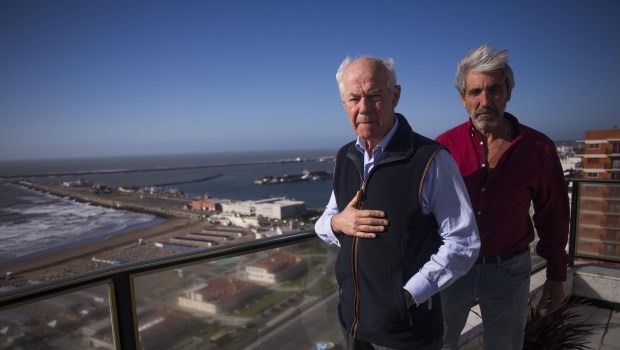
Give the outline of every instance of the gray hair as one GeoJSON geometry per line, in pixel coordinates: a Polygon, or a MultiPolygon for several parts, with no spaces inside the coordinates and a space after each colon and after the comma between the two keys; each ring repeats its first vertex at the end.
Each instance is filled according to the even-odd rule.
{"type": "Polygon", "coordinates": [[[344,91],[344,87],[343,78],[344,72],[349,65],[356,60],[364,58],[369,59],[379,64],[386,70],[387,74],[387,80],[386,82],[388,91],[393,95],[394,88],[397,84],[396,74],[395,69],[395,62],[392,58],[382,59],[370,56],[359,56],[354,59],[349,56],[347,56],[342,62],[338,69],[336,74],[336,78],[338,85],[341,97],[343,96],[344,91]]]}
{"type": "Polygon", "coordinates": [[[455,86],[459,92],[463,95],[466,89],[465,76],[471,71],[481,73],[503,72],[505,81],[509,94],[515,86],[514,74],[508,63],[509,50],[497,50],[485,44],[470,51],[459,63],[457,67],[457,72],[455,78],[455,86]]]}

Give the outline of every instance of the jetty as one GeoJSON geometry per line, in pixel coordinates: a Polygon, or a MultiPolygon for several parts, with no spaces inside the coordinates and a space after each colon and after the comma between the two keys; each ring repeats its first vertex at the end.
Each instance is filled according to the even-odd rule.
{"type": "Polygon", "coordinates": [[[104,193],[95,192],[91,187],[84,186],[78,187],[71,187],[55,184],[45,184],[37,183],[25,180],[17,180],[14,184],[33,190],[58,196],[72,199],[79,202],[88,203],[116,209],[120,209],[155,215],[160,217],[169,218],[176,217],[181,218],[198,219],[200,215],[187,209],[191,207],[191,198],[176,196],[149,196],[137,193],[112,191],[104,193]]]}

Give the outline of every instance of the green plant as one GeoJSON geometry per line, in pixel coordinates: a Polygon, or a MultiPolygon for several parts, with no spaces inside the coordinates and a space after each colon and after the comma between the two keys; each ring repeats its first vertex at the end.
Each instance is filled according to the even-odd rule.
{"type": "Polygon", "coordinates": [[[573,349],[582,350],[591,349],[584,338],[592,333],[593,324],[586,324],[577,322],[578,314],[572,309],[585,303],[583,299],[571,298],[566,298],[556,310],[549,312],[539,307],[533,297],[530,298],[528,307],[529,311],[525,330],[524,349],[531,350],[556,350],[573,349]]]}

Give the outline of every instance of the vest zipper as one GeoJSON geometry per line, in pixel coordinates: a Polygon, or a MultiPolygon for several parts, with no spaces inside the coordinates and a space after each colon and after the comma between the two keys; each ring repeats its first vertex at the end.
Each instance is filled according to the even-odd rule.
{"type": "Polygon", "coordinates": [[[353,241],[352,267],[353,271],[354,289],[355,287],[354,296],[354,315],[352,324],[351,329],[351,337],[356,339],[359,322],[359,306],[360,292],[359,283],[357,255],[358,243],[358,239],[356,236],[353,241]]]}
{"type": "MultiPolygon", "coordinates": [[[[355,288],[354,295],[354,315],[350,334],[352,338],[356,338],[359,324],[360,291],[359,282],[358,254],[358,248],[359,238],[355,236],[353,240],[352,257],[352,264],[354,287],[355,288]]],[[[367,181],[362,178],[361,188],[360,189],[361,197],[356,207],[358,210],[364,208],[365,196],[365,192],[367,181]]]]}

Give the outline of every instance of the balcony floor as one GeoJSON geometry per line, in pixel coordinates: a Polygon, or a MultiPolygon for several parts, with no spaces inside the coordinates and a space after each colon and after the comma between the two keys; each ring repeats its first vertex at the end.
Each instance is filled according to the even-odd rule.
{"type": "Polygon", "coordinates": [[[594,350],[620,350],[620,312],[590,305],[581,305],[575,308],[576,313],[579,315],[576,321],[585,324],[593,324],[593,334],[587,337],[588,342],[586,345],[594,350]]]}
{"type": "MultiPolygon", "coordinates": [[[[573,295],[593,301],[569,309],[576,314],[575,322],[592,325],[592,334],[586,337],[588,347],[593,350],[620,350],[620,313],[617,300],[618,282],[620,282],[620,269],[587,264],[580,267],[570,270],[565,289],[566,295],[573,295]],[[614,309],[603,307],[606,305],[615,305],[614,309]],[[606,302],[597,302],[596,300],[606,300],[606,302]]],[[[461,336],[459,350],[477,350],[482,349],[482,323],[479,306],[475,306],[471,311],[465,328],[461,336]]],[[[532,275],[530,294],[539,293],[545,280],[545,269],[532,275]]]]}

